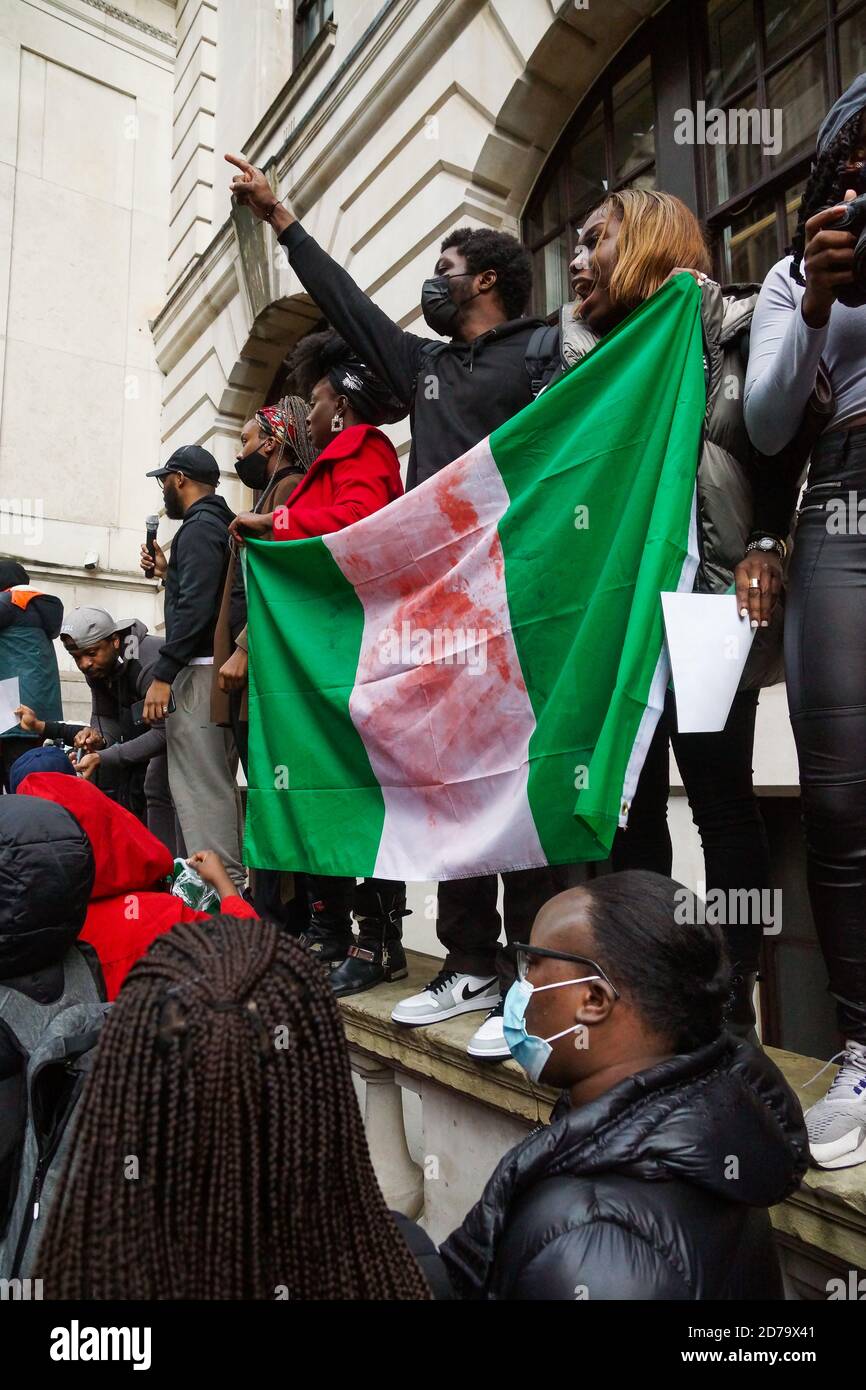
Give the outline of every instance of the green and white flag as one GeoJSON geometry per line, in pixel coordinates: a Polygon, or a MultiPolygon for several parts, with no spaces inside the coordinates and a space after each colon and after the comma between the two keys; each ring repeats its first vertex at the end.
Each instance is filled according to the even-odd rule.
{"type": "Polygon", "coordinates": [[[246,844],[248,863],[320,874],[439,880],[605,857],[626,816],[669,684],[660,591],[691,590],[696,569],[695,482],[705,404],[699,288],[691,276],[678,275],[628,318],[564,378],[496,432],[406,496],[339,533],[294,542],[250,542],[247,570],[250,665],[249,789],[246,844]]]}

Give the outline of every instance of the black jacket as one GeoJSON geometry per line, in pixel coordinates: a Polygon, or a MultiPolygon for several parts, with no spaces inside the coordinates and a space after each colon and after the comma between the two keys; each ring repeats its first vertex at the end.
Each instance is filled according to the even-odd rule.
{"type": "Polygon", "coordinates": [[[172,544],[165,584],[165,626],[166,638],[153,671],[153,678],[169,682],[194,658],[212,656],[214,631],[221,598],[228,558],[228,527],[234,516],[223,498],[215,493],[201,498],[189,508],[172,544]]]}
{"type": "Polygon", "coordinates": [[[346,271],[325,252],[297,221],[279,237],[301,282],[335,328],[412,412],[412,441],[406,481],[407,490],[426,480],[503,424],[531,402],[534,396],[525,358],[530,339],[542,320],[526,317],[502,323],[470,344],[458,341],[447,343],[405,332],[369,299],[346,271]]]}
{"type": "Polygon", "coordinates": [[[592,1103],[564,1112],[508,1153],[494,1172],[481,1199],[440,1249],[458,1297],[473,1299],[540,1300],[659,1300],[780,1299],[783,1293],[767,1209],[797,1188],[807,1166],[807,1143],[800,1105],[777,1068],[763,1053],[726,1035],[695,1053],[674,1057],[621,1083],[592,1103]]]}
{"type": "MultiPolygon", "coordinates": [[[[61,995],[64,984],[63,960],[84,925],[94,874],[94,863],[90,843],[80,825],[64,808],[43,799],[20,794],[0,797],[0,1000],[7,989],[15,989],[38,1003],[50,1004],[61,995]]],[[[0,1007],[0,1233],[4,1224],[16,1186],[25,1081],[22,1056],[7,1028],[0,1007]]],[[[99,965],[89,947],[84,953],[104,998],[104,986],[99,965]]]]}
{"type": "Polygon", "coordinates": [[[94,878],[94,860],[90,840],[70,812],[53,802],[19,793],[0,797],[0,1264],[22,1169],[29,1157],[22,1144],[29,1112],[45,1135],[66,1098],[66,1080],[73,1084],[66,1064],[49,1070],[32,1068],[28,1079],[26,1054],[22,1052],[14,1019],[20,1018],[22,999],[43,1006],[56,1005],[71,1025],[79,1026],[89,999],[105,999],[104,979],[93,947],[76,939],[84,925],[94,878]],[[27,1098],[38,1093],[45,1104],[38,1114],[27,1098]],[[69,981],[81,976],[90,982],[87,991],[69,981]],[[74,956],[79,968],[74,972],[68,967],[74,956]],[[79,953],[87,968],[80,969],[79,953]]]}
{"type": "MultiPolygon", "coordinates": [[[[108,745],[101,753],[100,773],[115,777],[130,766],[138,766],[166,752],[165,720],[149,725],[132,720],[132,707],[143,700],[151,683],[163,640],[148,634],[146,626],[138,620],[122,633],[121,654],[126,650],[126,638],[135,638],[135,648],[120,660],[108,679],[84,675],[91,693],[90,727],[103,735],[108,745]]],[[[52,739],[62,738],[65,743],[72,744],[76,733],[84,726],[46,720],[45,737],[52,739]]]]}
{"type": "Polygon", "coordinates": [[[0,630],[18,624],[22,626],[39,628],[44,631],[50,640],[56,639],[62,625],[64,612],[62,602],[57,596],[39,593],[23,610],[13,604],[11,591],[5,591],[0,596],[0,630]]]}

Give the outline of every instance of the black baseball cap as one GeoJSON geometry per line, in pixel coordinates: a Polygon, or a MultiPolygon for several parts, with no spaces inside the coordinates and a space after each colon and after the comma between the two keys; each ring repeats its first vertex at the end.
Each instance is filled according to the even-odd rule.
{"type": "Polygon", "coordinates": [[[174,472],[180,472],[198,482],[218,486],[220,479],[220,472],[216,460],[207,450],[197,445],[186,445],[178,448],[171,456],[165,465],[149,472],[145,476],[161,479],[174,472]]]}

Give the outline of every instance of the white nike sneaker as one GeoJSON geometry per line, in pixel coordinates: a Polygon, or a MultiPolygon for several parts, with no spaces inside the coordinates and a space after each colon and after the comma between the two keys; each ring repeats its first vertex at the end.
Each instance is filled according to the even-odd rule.
{"type": "Polygon", "coordinates": [[[510,1050],[504,1038],[503,1020],[504,998],[500,997],[495,1008],[494,1007],[472,1037],[467,1047],[468,1055],[482,1060],[495,1061],[508,1059],[511,1055],[510,1050]]]}
{"type": "Polygon", "coordinates": [[[400,1001],[392,1011],[391,1018],[397,1023],[413,1026],[436,1023],[471,1011],[488,1010],[498,1002],[499,996],[498,980],[460,972],[443,970],[419,993],[400,1001]]]}
{"type": "Polygon", "coordinates": [[[847,1040],[838,1073],[825,1097],[807,1110],[805,1116],[812,1160],[816,1166],[826,1169],[836,1169],[855,1166],[866,1161],[866,1045],[847,1040]]]}

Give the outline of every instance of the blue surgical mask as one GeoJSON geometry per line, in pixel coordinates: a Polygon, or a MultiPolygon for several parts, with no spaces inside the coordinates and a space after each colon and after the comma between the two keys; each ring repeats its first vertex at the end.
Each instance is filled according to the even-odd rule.
{"type": "Polygon", "coordinates": [[[541,986],[534,986],[527,980],[516,980],[507,993],[504,1004],[503,1023],[504,1037],[513,1057],[524,1070],[532,1082],[538,1082],[552,1053],[552,1042],[570,1033],[580,1031],[584,1025],[578,1023],[546,1040],[528,1033],[525,1018],[527,1007],[534,992],[601,979],[598,974],[541,986]]]}

